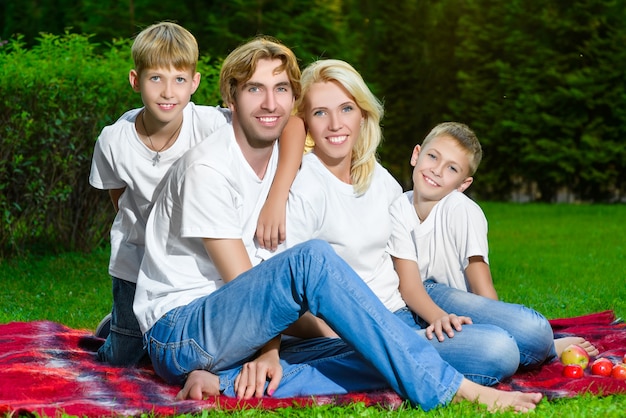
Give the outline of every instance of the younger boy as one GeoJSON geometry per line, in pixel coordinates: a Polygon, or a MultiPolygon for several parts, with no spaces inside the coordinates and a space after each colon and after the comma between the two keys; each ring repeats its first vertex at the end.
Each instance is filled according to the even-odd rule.
{"type": "Polygon", "coordinates": [[[431,298],[444,310],[471,317],[474,323],[486,323],[496,325],[508,331],[516,340],[520,350],[520,366],[531,367],[555,358],[566,345],[578,343],[592,355],[598,354],[596,348],[581,338],[575,337],[554,341],[550,325],[542,315],[526,307],[499,301],[493,283],[488,262],[487,221],[480,207],[463,193],[473,182],[472,177],[482,158],[482,149],[474,132],[464,124],[448,121],[437,126],[427,135],[421,146],[415,146],[410,163],[414,168],[413,176],[414,188],[398,200],[393,208],[395,219],[406,228],[414,246],[394,247],[399,251],[403,248],[415,248],[412,254],[393,254],[401,258],[417,259],[422,279],[431,298]]]}
{"type": "MultiPolygon", "coordinates": [[[[223,126],[230,123],[231,112],[224,108],[194,105],[190,98],[199,86],[201,75],[196,70],[199,52],[195,37],[180,25],[170,22],[161,22],[148,27],[139,33],[132,45],[133,68],[129,74],[130,84],[134,91],[140,93],[144,106],[124,113],[115,123],[103,129],[95,145],[90,177],[91,186],[108,191],[117,214],[111,229],[111,254],[108,273],[112,276],[113,305],[111,314],[97,327],[105,331],[99,335],[107,338],[98,352],[98,360],[121,366],[135,365],[147,358],[139,325],[132,310],[137,278],[144,251],[145,226],[155,190],[169,168],[186,151],[223,126]]],[[[292,151],[281,150],[286,154],[287,168],[283,167],[283,180],[291,178],[283,191],[277,190],[272,204],[276,207],[284,206],[289,186],[298,167],[293,161],[301,157],[304,143],[303,137],[299,146],[295,141],[287,148],[292,151]]],[[[275,223],[264,230],[268,236],[273,227],[275,231],[279,226],[275,223]]]]}

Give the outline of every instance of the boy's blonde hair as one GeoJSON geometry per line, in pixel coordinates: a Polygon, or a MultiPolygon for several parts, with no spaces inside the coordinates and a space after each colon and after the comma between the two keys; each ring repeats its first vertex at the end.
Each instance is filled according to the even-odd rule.
{"type": "Polygon", "coordinates": [[[297,59],[292,51],[287,47],[274,38],[263,36],[259,36],[235,49],[224,60],[220,74],[220,92],[225,106],[228,106],[236,102],[238,86],[250,80],[256,69],[257,62],[262,59],[266,59],[271,60],[278,59],[282,61],[282,65],[275,70],[278,73],[285,71],[289,79],[295,99],[300,96],[300,77],[301,73],[298,64],[297,59]]]}
{"type": "Polygon", "coordinates": [[[141,31],[136,37],[131,48],[132,57],[134,62],[135,70],[140,76],[146,69],[173,68],[180,70],[189,70],[195,74],[199,55],[198,45],[194,36],[180,25],[172,22],[161,22],[152,25],[141,31]]]}
{"type": "Polygon", "coordinates": [[[305,106],[304,98],[313,84],[320,82],[335,82],[342,86],[352,97],[361,111],[364,118],[360,130],[359,139],[354,145],[351,164],[351,178],[354,190],[358,195],[366,192],[370,185],[377,159],[376,154],[377,149],[382,139],[382,131],[380,125],[384,112],[383,105],[370,90],[359,73],[348,63],[340,60],[330,59],[324,59],[312,63],[303,71],[301,81],[302,95],[296,106],[298,114],[304,120],[305,106]]]}
{"type": "Polygon", "coordinates": [[[465,124],[457,122],[445,122],[437,125],[431,130],[422,143],[422,147],[424,147],[432,140],[437,137],[446,135],[451,137],[456,140],[459,145],[465,150],[469,158],[469,172],[468,176],[472,176],[476,171],[482,159],[482,147],[475,133],[465,124]]]}

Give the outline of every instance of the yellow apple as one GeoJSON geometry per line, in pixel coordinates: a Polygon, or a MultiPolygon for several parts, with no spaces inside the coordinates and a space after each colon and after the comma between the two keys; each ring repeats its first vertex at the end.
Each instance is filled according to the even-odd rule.
{"type": "Polygon", "coordinates": [[[565,365],[576,364],[580,365],[584,369],[588,366],[589,362],[589,356],[587,352],[581,347],[577,345],[573,344],[565,348],[560,357],[561,362],[565,365]]]}

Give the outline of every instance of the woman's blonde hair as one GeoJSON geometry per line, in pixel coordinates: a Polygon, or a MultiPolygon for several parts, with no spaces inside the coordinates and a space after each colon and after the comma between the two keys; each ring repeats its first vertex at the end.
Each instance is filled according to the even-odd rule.
{"type": "Polygon", "coordinates": [[[189,70],[195,74],[199,55],[197,40],[190,32],[178,24],[171,22],[161,22],[150,26],[140,32],[136,37],[131,48],[131,52],[134,63],[135,70],[140,76],[146,69],[174,68],[178,70],[189,70]]]}
{"type": "MultiPolygon", "coordinates": [[[[363,118],[358,141],[354,145],[352,152],[351,171],[351,178],[354,190],[358,194],[364,194],[370,186],[377,158],[376,151],[382,139],[382,133],[380,122],[385,111],[382,104],[369,89],[362,77],[352,66],[344,61],[333,59],[325,59],[316,61],[305,68],[301,78],[301,96],[296,106],[298,115],[304,120],[305,110],[304,97],[314,83],[325,82],[335,82],[339,84],[350,94],[361,111],[363,118]]],[[[314,143],[308,143],[314,147],[314,143]]]]}

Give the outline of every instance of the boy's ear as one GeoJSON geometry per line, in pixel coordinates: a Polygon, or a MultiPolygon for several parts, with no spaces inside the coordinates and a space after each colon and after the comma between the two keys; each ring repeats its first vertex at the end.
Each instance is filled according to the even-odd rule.
{"type": "Polygon", "coordinates": [[[201,78],[201,74],[198,72],[197,72],[193,75],[192,80],[192,94],[194,94],[199,86],[201,78]]]}
{"type": "Polygon", "coordinates": [[[461,184],[457,189],[458,191],[463,192],[471,185],[473,181],[473,177],[467,177],[461,184]]]}
{"type": "Polygon", "coordinates": [[[140,92],[139,78],[138,75],[137,71],[135,69],[131,69],[129,73],[129,81],[131,86],[135,92],[140,92]]]}
{"type": "Polygon", "coordinates": [[[413,150],[410,162],[411,164],[411,166],[415,167],[416,166],[419,155],[420,149],[421,151],[421,147],[420,145],[416,145],[413,150]]]}

